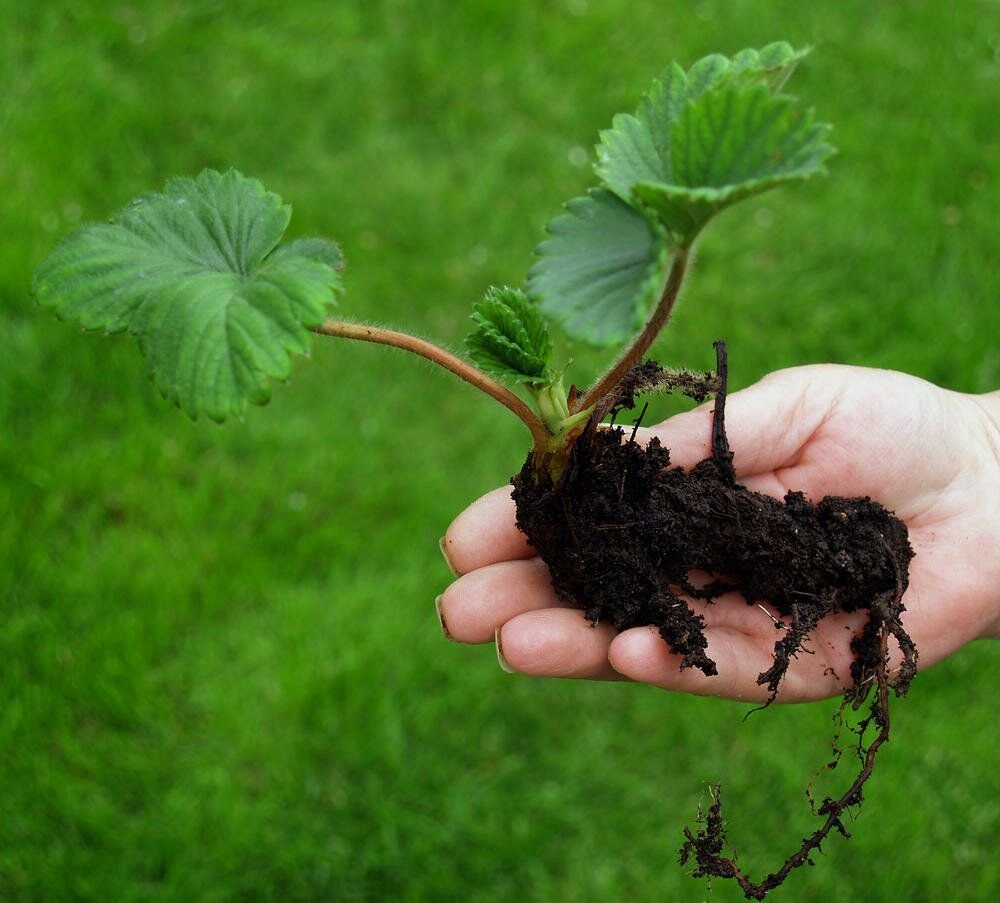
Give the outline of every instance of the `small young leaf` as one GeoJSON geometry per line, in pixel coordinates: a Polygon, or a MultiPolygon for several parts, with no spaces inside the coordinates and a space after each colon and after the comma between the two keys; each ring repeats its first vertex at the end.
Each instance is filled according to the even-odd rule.
{"type": "Polygon", "coordinates": [[[539,302],[543,312],[561,325],[570,336],[599,346],[624,342],[641,326],[663,288],[669,257],[664,229],[650,217],[623,202],[607,189],[594,189],[588,196],[575,198],[566,204],[566,212],[553,220],[547,228],[551,236],[536,249],[539,259],[528,275],[528,293],[539,302]]]}
{"type": "Polygon", "coordinates": [[[224,174],[207,170],[195,179],[173,179],[161,193],[140,197],[113,218],[110,224],[86,225],[71,233],[39,268],[32,287],[37,300],[62,318],[76,320],[86,328],[135,334],[157,387],[193,417],[203,413],[219,421],[242,411],[248,402],[263,403],[269,396],[269,378],[287,378],[291,354],[308,350],[309,327],[323,322],[342,284],[335,268],[343,262],[335,244],[319,239],[301,239],[276,250],[290,217],[290,209],[259,183],[232,170],[224,174]]]}
{"type": "Polygon", "coordinates": [[[467,348],[473,360],[486,371],[500,378],[535,384],[551,382],[553,375],[548,366],[552,347],[545,322],[540,312],[523,291],[509,287],[490,287],[483,301],[475,306],[472,317],[478,327],[466,338],[467,348]]]}

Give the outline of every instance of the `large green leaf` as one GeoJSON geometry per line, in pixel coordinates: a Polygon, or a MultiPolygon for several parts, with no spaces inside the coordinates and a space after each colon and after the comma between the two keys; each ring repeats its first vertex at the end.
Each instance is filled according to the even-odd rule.
{"type": "Polygon", "coordinates": [[[793,98],[776,93],[806,52],[779,41],[760,50],[746,49],[731,59],[717,54],[699,60],[686,72],[674,63],[645,95],[634,115],[620,114],[614,118],[612,128],[601,133],[596,170],[605,185],[627,203],[652,206],[678,246],[689,245],[713,213],[741,199],[774,186],[818,173],[832,149],[824,140],[829,128],[813,122],[811,113],[798,112],[793,98]]]}
{"type": "Polygon", "coordinates": [[[472,316],[477,328],[466,338],[466,345],[472,359],[486,371],[502,379],[534,385],[553,381],[553,375],[549,367],[552,346],[547,327],[540,311],[522,291],[509,287],[490,287],[483,301],[476,305],[472,316]]]}
{"type": "Polygon", "coordinates": [[[595,188],[589,195],[571,200],[566,206],[566,212],[553,220],[547,228],[551,236],[538,247],[539,259],[528,275],[528,293],[539,302],[543,312],[561,325],[571,337],[599,345],[625,342],[642,324],[663,288],[669,256],[663,228],[650,217],[625,203],[608,190],[595,188]]]}
{"type": "Polygon", "coordinates": [[[39,268],[32,287],[39,303],[88,328],[111,332],[128,331],[137,337],[157,387],[193,417],[203,413],[218,421],[243,411],[248,402],[262,403],[270,397],[269,380],[287,378],[292,353],[305,353],[309,344],[309,327],[322,323],[342,286],[337,269],[343,262],[336,244],[322,239],[301,239],[277,248],[292,211],[258,182],[231,170],[223,174],[207,170],[195,179],[172,179],[161,193],[140,197],[106,224],[86,225],[71,233],[39,268]]]}

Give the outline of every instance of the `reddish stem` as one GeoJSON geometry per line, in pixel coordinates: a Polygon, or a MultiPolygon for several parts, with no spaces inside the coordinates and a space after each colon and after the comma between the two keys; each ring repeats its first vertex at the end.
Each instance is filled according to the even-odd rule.
{"type": "Polygon", "coordinates": [[[374,326],[370,326],[331,319],[314,328],[314,332],[333,337],[354,339],[398,348],[418,355],[446,369],[482,391],[502,404],[514,413],[530,431],[534,444],[536,456],[540,459],[547,449],[551,435],[541,420],[524,401],[500,384],[464,360],[432,343],[409,334],[374,326]]]}

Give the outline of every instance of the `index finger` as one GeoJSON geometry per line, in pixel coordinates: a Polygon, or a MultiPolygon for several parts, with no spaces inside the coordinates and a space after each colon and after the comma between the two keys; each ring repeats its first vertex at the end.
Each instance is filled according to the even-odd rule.
{"type": "Polygon", "coordinates": [[[441,541],[441,549],[452,570],[458,575],[498,562],[530,558],[537,554],[516,526],[514,501],[511,497],[512,488],[507,486],[491,491],[474,502],[453,520],[441,541]]]}

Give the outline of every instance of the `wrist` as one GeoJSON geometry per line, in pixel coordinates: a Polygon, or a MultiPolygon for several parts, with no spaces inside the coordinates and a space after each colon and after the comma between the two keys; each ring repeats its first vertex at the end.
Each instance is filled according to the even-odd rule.
{"type": "Polygon", "coordinates": [[[986,463],[982,488],[985,504],[983,513],[992,518],[991,542],[982,566],[994,572],[993,587],[993,619],[982,634],[984,638],[1000,638],[1000,389],[992,392],[970,397],[981,414],[981,435],[983,439],[983,455],[986,463]]]}
{"type": "Polygon", "coordinates": [[[1000,389],[973,397],[974,402],[980,407],[984,416],[984,427],[986,431],[987,443],[991,445],[994,456],[998,464],[1000,464],[1000,389]]]}

